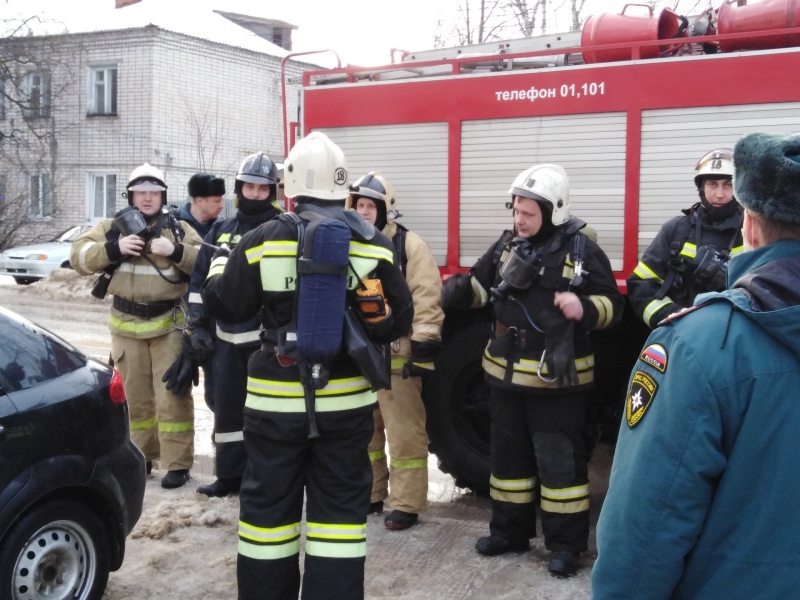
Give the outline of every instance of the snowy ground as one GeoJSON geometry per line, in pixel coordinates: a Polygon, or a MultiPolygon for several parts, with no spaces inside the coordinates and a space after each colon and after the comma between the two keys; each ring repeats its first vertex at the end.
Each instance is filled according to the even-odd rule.
{"type": "MultiPolygon", "coordinates": [[[[563,580],[552,578],[546,570],[548,554],[540,537],[533,540],[530,552],[489,558],[478,555],[473,548],[476,537],[488,534],[489,502],[453,485],[453,479],[437,470],[434,456],[429,459],[429,506],[416,527],[404,532],[387,532],[380,516],[369,516],[366,599],[429,600],[577,600],[590,598],[590,571],[596,555],[593,529],[589,549],[582,558],[582,569],[575,578],[563,580]]],[[[147,598],[163,600],[235,599],[238,498],[210,499],[195,493],[196,486],[213,480],[211,433],[214,418],[203,402],[199,387],[195,389],[196,462],[190,482],[182,489],[165,491],[159,485],[163,471],[156,470],[147,482],[144,513],[128,540],[125,561],[121,569],[111,575],[104,600],[129,600],[147,598]]],[[[79,278],[72,271],[57,270],[49,279],[29,286],[16,286],[10,277],[0,275],[0,303],[60,335],[99,359],[107,359],[110,337],[105,325],[109,302],[94,300],[89,294],[92,278],[79,278]]],[[[590,472],[594,521],[606,488],[611,450],[606,446],[597,447],[590,472]]]]}

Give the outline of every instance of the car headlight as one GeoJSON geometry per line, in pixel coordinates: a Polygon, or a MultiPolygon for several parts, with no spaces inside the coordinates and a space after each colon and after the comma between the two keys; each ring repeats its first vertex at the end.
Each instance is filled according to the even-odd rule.
{"type": "Polygon", "coordinates": [[[48,259],[48,255],[44,254],[30,254],[25,257],[25,260],[36,260],[43,261],[48,259]]]}

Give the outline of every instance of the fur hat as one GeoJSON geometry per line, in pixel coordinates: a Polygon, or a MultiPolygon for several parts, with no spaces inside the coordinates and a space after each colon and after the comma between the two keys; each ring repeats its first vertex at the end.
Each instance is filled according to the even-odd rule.
{"type": "Polygon", "coordinates": [[[735,196],[741,205],[754,212],[774,220],[793,223],[800,223],[800,134],[776,134],[759,132],[746,135],[737,142],[734,151],[734,180],[735,196]]]}
{"type": "Polygon", "coordinates": [[[223,196],[225,193],[225,180],[210,174],[202,173],[197,173],[191,177],[188,183],[188,193],[191,198],[200,197],[223,196]]]}

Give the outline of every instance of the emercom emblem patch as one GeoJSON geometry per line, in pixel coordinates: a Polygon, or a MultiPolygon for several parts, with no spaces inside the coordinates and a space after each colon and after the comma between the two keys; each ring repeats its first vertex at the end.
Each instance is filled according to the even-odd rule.
{"type": "Polygon", "coordinates": [[[655,397],[658,385],[654,379],[648,374],[642,371],[637,370],[634,374],[626,398],[626,420],[628,425],[631,429],[639,423],[655,397]]]}
{"type": "Polygon", "coordinates": [[[650,365],[664,374],[667,366],[667,350],[660,344],[651,344],[644,349],[640,355],[639,359],[644,362],[650,365]]]}

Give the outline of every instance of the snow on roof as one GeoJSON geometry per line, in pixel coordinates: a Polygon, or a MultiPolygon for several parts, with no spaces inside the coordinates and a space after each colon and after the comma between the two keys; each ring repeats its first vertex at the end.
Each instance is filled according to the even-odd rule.
{"type": "MultiPolygon", "coordinates": [[[[10,0],[11,19],[27,19],[32,35],[48,35],[129,29],[154,25],[162,29],[278,57],[285,57],[290,52],[240,26],[215,11],[227,10],[236,7],[236,0],[144,0],[120,9],[114,8],[114,0],[83,0],[68,2],[61,0],[10,0]]],[[[238,11],[244,13],[261,12],[256,4],[249,2],[250,10],[238,11]]],[[[261,14],[255,16],[261,21],[269,19],[276,23],[281,22],[261,14]]]]}

